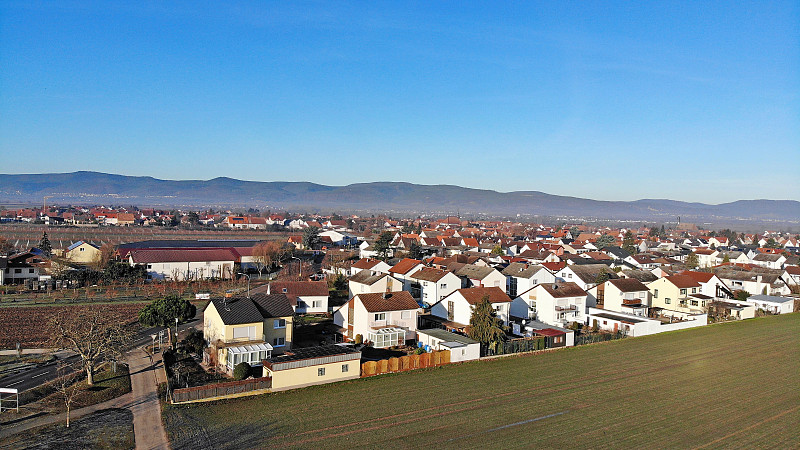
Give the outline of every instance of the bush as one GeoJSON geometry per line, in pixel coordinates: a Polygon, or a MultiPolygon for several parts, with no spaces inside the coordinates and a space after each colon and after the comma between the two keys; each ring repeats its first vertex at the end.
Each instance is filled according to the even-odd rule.
{"type": "Polygon", "coordinates": [[[234,380],[238,380],[236,381],[247,379],[251,374],[251,367],[248,362],[243,362],[236,365],[234,369],[233,374],[234,380]]]}
{"type": "Polygon", "coordinates": [[[357,334],[355,335],[355,339],[354,341],[356,345],[361,345],[363,342],[363,335],[359,334],[357,334]]]}
{"type": "Polygon", "coordinates": [[[202,332],[194,328],[191,328],[187,337],[183,340],[183,344],[187,350],[193,353],[200,355],[206,346],[206,343],[202,332]]]}
{"type": "Polygon", "coordinates": [[[426,353],[424,347],[419,347],[413,351],[415,355],[419,355],[425,353],[426,353]]]}

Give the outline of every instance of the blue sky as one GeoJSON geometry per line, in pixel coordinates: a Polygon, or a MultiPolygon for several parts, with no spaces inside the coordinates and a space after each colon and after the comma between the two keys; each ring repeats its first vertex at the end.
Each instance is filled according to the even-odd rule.
{"type": "Polygon", "coordinates": [[[800,8],[797,2],[479,2],[250,2],[45,2],[0,1],[0,154],[0,173],[32,173],[88,170],[171,179],[208,179],[220,176],[262,181],[308,181],[336,185],[374,181],[406,181],[425,184],[449,184],[506,191],[529,190],[607,200],[663,198],[714,203],[753,198],[800,199],[800,8]]]}

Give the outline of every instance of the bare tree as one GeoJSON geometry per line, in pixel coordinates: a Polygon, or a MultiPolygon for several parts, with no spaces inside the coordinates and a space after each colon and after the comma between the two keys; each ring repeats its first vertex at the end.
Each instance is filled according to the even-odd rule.
{"type": "Polygon", "coordinates": [[[277,241],[265,241],[256,245],[253,250],[253,257],[258,266],[259,278],[262,274],[263,269],[267,268],[269,270],[274,263],[279,260],[282,252],[281,244],[277,241]]]}
{"type": "Polygon", "coordinates": [[[51,345],[56,348],[67,348],[76,352],[81,358],[82,369],[86,372],[88,385],[93,385],[95,367],[105,359],[119,357],[132,338],[132,333],[127,323],[129,319],[114,311],[98,306],[76,306],[62,308],[52,318],[49,323],[51,341],[51,345]]]}
{"type": "Polygon", "coordinates": [[[56,389],[61,394],[65,404],[66,412],[66,427],[69,428],[70,424],[70,415],[71,405],[80,389],[80,384],[73,375],[72,371],[70,366],[62,361],[58,363],[57,371],[58,377],[56,383],[56,389]]]}

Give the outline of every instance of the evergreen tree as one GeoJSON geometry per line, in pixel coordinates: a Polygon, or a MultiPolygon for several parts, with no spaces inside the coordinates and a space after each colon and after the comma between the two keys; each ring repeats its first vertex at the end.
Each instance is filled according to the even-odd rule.
{"type": "Polygon", "coordinates": [[[623,244],[622,248],[626,251],[632,255],[637,253],[637,248],[635,243],[633,234],[631,230],[627,230],[625,234],[623,240],[623,244]]]}
{"type": "Polygon", "coordinates": [[[504,341],[506,337],[502,321],[496,317],[496,312],[491,303],[487,294],[480,301],[477,305],[473,306],[470,320],[469,337],[489,346],[492,350],[496,350],[497,346],[504,341]]]}
{"type": "Polygon", "coordinates": [[[414,259],[421,260],[424,256],[424,254],[421,247],[418,243],[414,242],[410,245],[409,250],[408,258],[414,259]]]}
{"type": "Polygon", "coordinates": [[[595,241],[594,245],[599,249],[613,245],[615,243],[615,239],[611,236],[605,234],[601,236],[595,241]]]}
{"type": "Polygon", "coordinates": [[[314,249],[319,246],[321,240],[319,236],[319,228],[315,227],[307,227],[303,232],[303,237],[302,241],[305,248],[308,249],[314,249]]]}
{"type": "Polygon", "coordinates": [[[394,235],[390,232],[387,231],[382,233],[373,245],[374,250],[378,255],[378,257],[384,260],[388,258],[388,254],[393,236],[394,235]]]}
{"type": "Polygon", "coordinates": [[[48,236],[46,232],[44,232],[40,241],[38,248],[47,256],[51,256],[52,252],[52,248],[48,236]]]}
{"type": "Polygon", "coordinates": [[[697,254],[693,252],[686,257],[685,266],[690,269],[696,269],[699,265],[699,258],[697,254]]]}
{"type": "Polygon", "coordinates": [[[139,322],[146,326],[171,326],[177,317],[181,322],[185,322],[196,316],[196,307],[187,300],[174,296],[168,296],[162,299],[157,299],[142,309],[139,314],[139,322]]]}

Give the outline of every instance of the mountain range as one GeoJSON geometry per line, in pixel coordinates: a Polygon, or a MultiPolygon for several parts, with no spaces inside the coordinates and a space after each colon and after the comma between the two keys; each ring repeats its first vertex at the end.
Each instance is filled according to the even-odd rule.
{"type": "Polygon", "coordinates": [[[741,200],[717,205],[658,199],[645,199],[633,201],[605,201],[555,195],[536,191],[501,192],[448,185],[423,185],[401,182],[377,182],[352,184],[345,186],[329,186],[308,182],[254,182],[222,177],[209,180],[162,180],[154,178],[81,171],[69,173],[43,174],[16,174],[0,175],[0,204],[41,203],[46,195],[50,204],[98,205],[102,204],[177,207],[249,207],[293,210],[413,213],[420,214],[454,214],[496,216],[535,216],[633,220],[673,221],[679,216],[686,221],[746,221],[796,223],[800,222],[800,202],[792,200],[741,200]]]}

